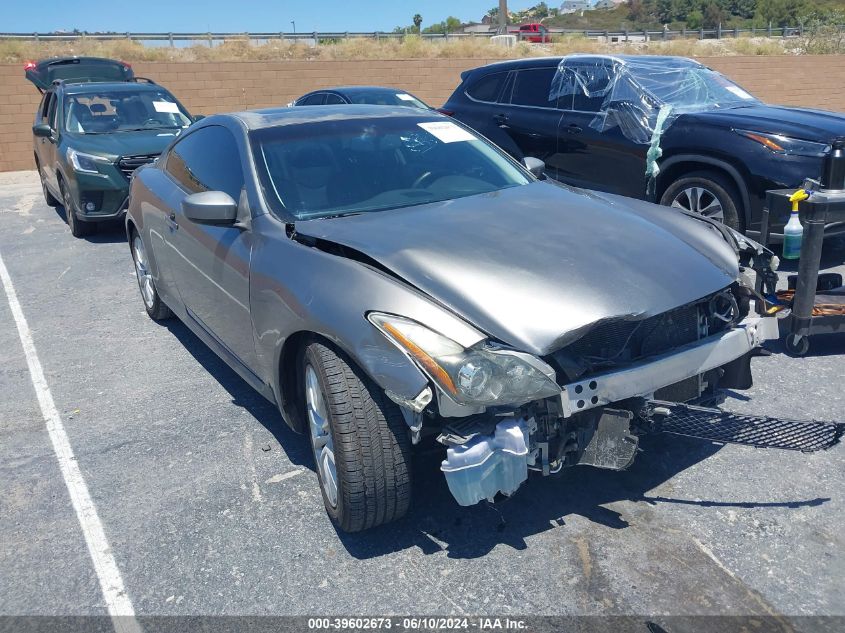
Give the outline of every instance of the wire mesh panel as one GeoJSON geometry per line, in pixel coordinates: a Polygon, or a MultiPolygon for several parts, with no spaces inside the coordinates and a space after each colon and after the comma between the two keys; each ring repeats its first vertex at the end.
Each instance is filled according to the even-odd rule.
{"type": "Polygon", "coordinates": [[[830,448],[838,443],[845,432],[845,423],[805,421],[748,415],[714,409],[657,401],[649,401],[649,410],[660,419],[659,429],[663,432],[709,440],[714,442],[740,444],[763,448],[774,448],[812,452],[830,448]]]}

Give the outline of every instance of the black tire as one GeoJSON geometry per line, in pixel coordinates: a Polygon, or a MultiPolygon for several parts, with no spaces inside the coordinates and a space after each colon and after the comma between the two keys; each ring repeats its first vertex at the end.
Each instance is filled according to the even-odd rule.
{"type": "Polygon", "coordinates": [[[810,345],[810,341],[808,336],[797,335],[790,332],[786,337],[784,343],[785,348],[788,354],[795,357],[804,357],[809,351],[810,345]]]}
{"type": "Polygon", "coordinates": [[[47,187],[42,169],[39,161],[36,158],[36,164],[40,179],[42,188],[42,191],[47,205],[54,208],[60,206],[61,202],[52,195],[47,187]]]}
{"type": "MultiPolygon", "coordinates": [[[[676,199],[683,208],[688,208],[695,205],[688,204],[689,198],[684,192],[694,188],[706,191],[702,196],[705,205],[712,199],[716,200],[721,207],[724,223],[737,231],[744,231],[744,214],[739,212],[743,208],[741,200],[734,184],[729,178],[715,171],[696,171],[682,176],[670,184],[661,196],[660,204],[667,206],[672,206],[676,199]]],[[[694,207],[690,210],[696,211],[694,207]]]]}
{"type": "Polygon", "coordinates": [[[129,245],[136,271],[136,275],[143,304],[149,317],[155,321],[167,320],[173,316],[173,312],[161,299],[151,275],[146,279],[143,270],[149,271],[146,249],[140,236],[134,228],[130,233],[129,245]],[[136,251],[136,240],[140,240],[141,254],[136,251]],[[145,281],[149,282],[148,294],[145,295],[145,281]]]}
{"type": "Polygon", "coordinates": [[[72,235],[77,238],[81,238],[90,234],[96,227],[94,224],[81,221],[76,215],[74,203],[69,190],[60,179],[59,184],[63,202],[62,205],[65,211],[66,221],[72,235]]]}
{"type": "Polygon", "coordinates": [[[336,506],[330,502],[320,467],[317,471],[326,511],[337,527],[346,532],[357,532],[398,519],[407,513],[411,502],[411,444],[407,425],[398,406],[388,399],[382,390],[342,354],[325,343],[314,341],[305,348],[300,365],[303,389],[303,401],[308,435],[313,449],[315,442],[307,411],[305,388],[308,367],[313,368],[324,398],[329,430],[333,444],[337,481],[336,506]]]}

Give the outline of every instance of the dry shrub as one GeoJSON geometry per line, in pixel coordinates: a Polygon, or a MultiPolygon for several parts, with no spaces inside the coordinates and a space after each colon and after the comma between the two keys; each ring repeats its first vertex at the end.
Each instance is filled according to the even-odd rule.
{"type": "Polygon", "coordinates": [[[651,54],[688,56],[766,55],[845,52],[845,34],[835,31],[818,30],[807,33],[802,40],[786,45],[779,39],[755,38],[726,38],[718,40],[679,39],[607,43],[577,35],[555,36],[551,44],[531,44],[523,41],[511,48],[492,44],[487,37],[458,37],[429,40],[415,35],[407,35],[401,38],[355,38],[320,41],[317,46],[284,40],[251,41],[245,36],[231,38],[213,45],[198,41],[189,46],[146,46],[141,43],[125,39],[98,41],[86,38],[44,42],[9,40],[0,40],[0,63],[15,63],[61,55],[89,55],[114,58],[129,61],[266,61],[300,59],[352,60],[361,59],[489,58],[494,59],[582,53],[651,54]]]}

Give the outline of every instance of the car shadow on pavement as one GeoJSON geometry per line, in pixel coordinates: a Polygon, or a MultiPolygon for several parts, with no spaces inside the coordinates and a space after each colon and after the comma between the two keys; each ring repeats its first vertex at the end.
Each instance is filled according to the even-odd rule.
{"type": "MultiPolygon", "coordinates": [[[[94,231],[83,238],[87,242],[99,244],[106,243],[117,243],[126,241],[126,237],[123,220],[110,220],[110,221],[99,223],[94,231]]],[[[52,208],[60,220],[67,225],[67,218],[66,211],[63,205],[58,205],[52,208]]]]}
{"type": "Polygon", "coordinates": [[[498,545],[506,545],[518,550],[528,549],[527,538],[552,529],[565,529],[572,516],[577,515],[593,523],[613,529],[629,528],[629,519],[616,509],[607,506],[619,501],[640,502],[652,505],[668,503],[709,507],[725,506],[742,508],[769,507],[797,508],[823,504],[830,499],[799,500],[783,502],[762,502],[676,499],[660,495],[650,496],[649,492],[682,471],[711,456],[721,449],[721,445],[677,436],[655,435],[642,438],[640,445],[644,449],[628,471],[618,472],[588,467],[577,467],[564,470],[560,475],[545,478],[532,474],[516,495],[493,504],[485,502],[469,507],[459,507],[453,499],[438,466],[443,453],[429,452],[419,456],[414,463],[414,505],[408,516],[401,521],[358,534],[337,533],[349,553],[357,558],[366,559],[413,547],[430,554],[446,551],[450,558],[476,558],[486,555],[498,545]]]}
{"type": "MultiPolygon", "coordinates": [[[[514,496],[494,503],[484,502],[468,507],[457,506],[439,469],[446,449],[430,439],[416,447],[412,469],[414,478],[413,505],[408,515],[399,521],[356,534],[338,533],[338,538],[354,558],[369,559],[416,547],[426,555],[446,551],[449,558],[476,558],[486,555],[498,545],[506,545],[518,550],[528,549],[527,538],[549,530],[565,528],[574,515],[611,529],[626,529],[630,521],[617,509],[606,506],[622,501],[646,503],[652,505],[668,503],[706,507],[773,507],[796,508],[819,505],[828,499],[797,500],[782,502],[762,502],[676,499],[661,495],[650,496],[649,492],[683,471],[715,454],[723,445],[665,434],[642,437],[640,442],[641,452],[629,470],[619,472],[587,467],[568,468],[557,475],[543,478],[534,472],[514,496]]],[[[243,408],[270,432],[293,464],[315,470],[307,438],[292,431],[284,422],[276,407],[255,391],[178,319],[170,319],[164,326],[231,396],[233,404],[243,408]]]]}
{"type": "Polygon", "coordinates": [[[287,426],[276,406],[264,398],[250,386],[177,318],[172,318],[163,324],[194,358],[231,396],[233,405],[243,408],[267,429],[275,438],[292,464],[316,470],[306,436],[296,433],[287,426]]]}

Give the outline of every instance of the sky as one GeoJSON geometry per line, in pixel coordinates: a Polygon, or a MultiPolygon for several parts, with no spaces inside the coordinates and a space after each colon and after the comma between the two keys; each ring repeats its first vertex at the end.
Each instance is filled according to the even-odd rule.
{"type": "MultiPolygon", "coordinates": [[[[479,21],[486,11],[498,4],[498,0],[211,0],[139,0],[135,2],[91,0],[40,0],[35,11],[30,3],[23,0],[0,0],[0,32],[50,32],[56,30],[160,32],[271,32],[292,30],[291,20],[296,22],[296,31],[391,31],[394,27],[412,24],[413,14],[420,13],[424,20],[423,25],[439,22],[451,14],[465,21],[479,21]]],[[[539,0],[509,0],[509,11],[521,10],[533,5],[539,0]]]]}

